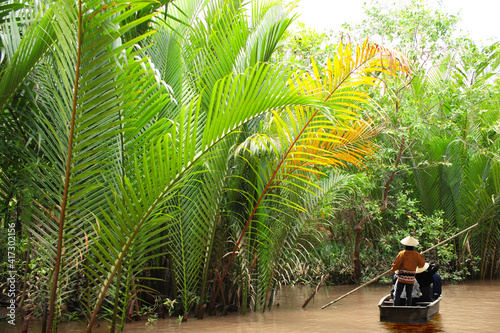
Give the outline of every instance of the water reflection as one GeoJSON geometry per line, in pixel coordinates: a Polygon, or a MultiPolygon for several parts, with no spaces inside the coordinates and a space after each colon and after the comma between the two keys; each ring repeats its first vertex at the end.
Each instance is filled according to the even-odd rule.
{"type": "Polygon", "coordinates": [[[406,333],[410,332],[415,333],[432,333],[445,332],[442,325],[441,316],[438,312],[429,323],[425,324],[408,324],[386,323],[380,323],[380,325],[386,332],[395,333],[406,333]]]}

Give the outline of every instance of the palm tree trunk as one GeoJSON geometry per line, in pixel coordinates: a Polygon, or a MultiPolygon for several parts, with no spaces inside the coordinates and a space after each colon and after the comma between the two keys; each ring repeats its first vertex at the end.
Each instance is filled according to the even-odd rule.
{"type": "Polygon", "coordinates": [[[61,207],[61,211],[59,221],[58,241],[57,248],[56,261],[52,278],[52,285],[49,304],[49,312],[47,324],[48,333],[52,333],[54,328],[55,307],[58,285],[58,280],[61,266],[64,231],[64,227],[68,197],[70,176],[72,156],[73,141],[74,137],[78,90],[80,71],[80,65],[82,49],[82,1],[79,0],[78,5],[78,44],[75,80],[73,92],[73,101],[71,122],[69,134],[68,151],[66,159],[66,165],[64,189],[61,207]]]}

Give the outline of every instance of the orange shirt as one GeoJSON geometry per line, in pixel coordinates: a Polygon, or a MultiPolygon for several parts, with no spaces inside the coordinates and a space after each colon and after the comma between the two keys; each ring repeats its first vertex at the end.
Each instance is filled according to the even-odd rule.
{"type": "Polygon", "coordinates": [[[420,267],[419,268],[423,267],[425,263],[425,259],[419,252],[411,250],[404,250],[399,253],[394,262],[392,266],[393,271],[399,270],[398,277],[398,282],[409,284],[413,284],[415,280],[416,267],[420,267]]]}

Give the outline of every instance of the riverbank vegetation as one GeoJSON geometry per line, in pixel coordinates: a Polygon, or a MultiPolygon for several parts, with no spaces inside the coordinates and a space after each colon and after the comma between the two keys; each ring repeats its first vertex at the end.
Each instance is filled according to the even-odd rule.
{"type": "Polygon", "coordinates": [[[0,6],[2,52],[0,91],[1,142],[0,149],[1,271],[3,302],[16,301],[16,315],[41,319],[52,332],[60,321],[78,318],[87,324],[89,333],[97,321],[106,321],[111,331],[123,329],[126,322],[146,314],[202,317],[206,314],[270,310],[275,292],[281,284],[315,284],[329,273],[329,284],[364,282],[388,269],[400,247],[399,241],[409,233],[420,240],[422,251],[479,221],[479,227],[431,252],[426,258],[441,263],[440,273],[446,281],[499,277],[500,111],[499,44],[479,45],[455,33],[456,17],[446,15],[425,2],[413,1],[388,9],[374,1],[366,7],[367,20],[357,27],[345,26],[346,34],[318,33],[302,26],[292,33],[292,5],[284,1],[72,1],[3,1],[0,6]]]}

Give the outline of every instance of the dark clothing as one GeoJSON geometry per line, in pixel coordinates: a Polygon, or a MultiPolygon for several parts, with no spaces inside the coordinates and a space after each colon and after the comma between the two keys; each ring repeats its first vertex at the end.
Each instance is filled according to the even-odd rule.
{"type": "Polygon", "coordinates": [[[412,296],[413,284],[407,284],[398,282],[396,285],[396,289],[394,301],[394,305],[397,306],[403,305],[410,306],[412,305],[412,296]],[[406,291],[406,304],[400,304],[401,302],[401,297],[400,297],[403,290],[404,287],[406,291]]]}
{"type": "Polygon", "coordinates": [[[430,286],[434,281],[433,276],[437,271],[439,267],[440,266],[436,263],[431,263],[433,264],[430,264],[427,270],[421,273],[416,274],[416,279],[419,283],[420,287],[425,286],[430,286]]]}
{"type": "Polygon", "coordinates": [[[431,302],[434,300],[433,293],[431,286],[434,282],[433,276],[436,272],[439,266],[436,262],[429,265],[427,270],[421,273],[416,274],[416,280],[418,281],[422,295],[421,300],[423,302],[431,302]]]}
{"type": "Polygon", "coordinates": [[[425,287],[421,287],[421,289],[420,289],[422,294],[420,298],[420,301],[423,302],[430,302],[434,301],[434,298],[432,294],[432,288],[431,286],[427,286],[425,287]]]}
{"type": "MultiPolygon", "coordinates": [[[[394,274],[393,279],[391,291],[390,296],[391,294],[391,299],[395,300],[395,295],[398,282],[398,274],[394,274]]],[[[420,297],[420,288],[417,280],[413,285],[412,294],[413,301],[414,300],[420,297]]],[[[404,286],[400,298],[405,298],[406,296],[406,290],[404,286]]],[[[404,304],[407,301],[403,301],[404,304]]]]}
{"type": "Polygon", "coordinates": [[[433,293],[434,299],[436,299],[441,295],[442,291],[442,280],[439,274],[438,273],[434,273],[433,278],[433,293]]]}

